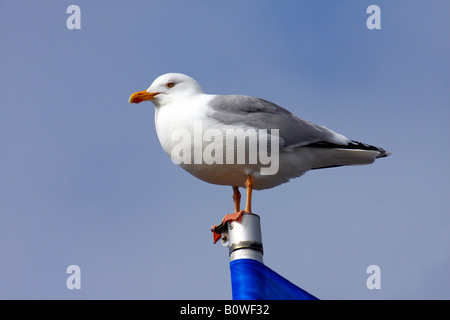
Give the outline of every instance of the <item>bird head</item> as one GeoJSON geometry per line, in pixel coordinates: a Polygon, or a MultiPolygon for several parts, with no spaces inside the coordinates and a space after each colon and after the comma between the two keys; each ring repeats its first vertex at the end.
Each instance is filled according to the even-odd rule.
{"type": "Polygon", "coordinates": [[[129,99],[129,103],[138,103],[150,100],[157,106],[163,105],[178,99],[184,99],[191,95],[201,93],[203,92],[201,86],[192,78],[186,75],[179,73],[167,73],[156,78],[147,90],[136,92],[131,95],[129,99]]]}

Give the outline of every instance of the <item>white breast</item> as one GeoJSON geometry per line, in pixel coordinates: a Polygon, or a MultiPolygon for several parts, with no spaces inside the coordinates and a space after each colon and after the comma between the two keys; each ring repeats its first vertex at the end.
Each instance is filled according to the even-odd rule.
{"type": "Polygon", "coordinates": [[[207,113],[207,108],[208,102],[215,96],[205,94],[201,94],[184,100],[180,102],[175,102],[157,107],[155,115],[155,124],[158,137],[161,144],[166,153],[170,156],[174,147],[180,142],[176,137],[176,136],[186,130],[193,138],[194,134],[194,124],[199,123],[208,126],[209,121],[206,117],[207,113]]]}

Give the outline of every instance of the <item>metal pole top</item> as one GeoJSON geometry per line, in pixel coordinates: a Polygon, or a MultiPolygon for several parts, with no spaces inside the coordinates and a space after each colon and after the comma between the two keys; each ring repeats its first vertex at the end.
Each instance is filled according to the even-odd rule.
{"type": "Polygon", "coordinates": [[[260,218],[257,214],[249,213],[243,213],[240,219],[236,221],[227,221],[227,229],[222,232],[221,241],[223,246],[229,247],[230,262],[237,259],[252,259],[263,263],[263,248],[260,222],[260,218]]]}

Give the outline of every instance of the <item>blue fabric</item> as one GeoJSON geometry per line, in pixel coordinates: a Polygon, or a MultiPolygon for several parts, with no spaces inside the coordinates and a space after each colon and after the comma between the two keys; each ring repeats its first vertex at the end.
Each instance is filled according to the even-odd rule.
{"type": "Polygon", "coordinates": [[[230,266],[232,285],[232,294],[234,300],[317,300],[319,299],[305,291],[279,275],[275,272],[263,264],[253,259],[238,259],[230,262],[230,266]]]}

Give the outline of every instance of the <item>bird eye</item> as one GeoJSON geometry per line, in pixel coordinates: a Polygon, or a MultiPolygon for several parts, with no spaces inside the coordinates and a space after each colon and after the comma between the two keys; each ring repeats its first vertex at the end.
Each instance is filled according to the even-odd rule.
{"type": "Polygon", "coordinates": [[[166,85],[169,89],[170,88],[174,87],[175,83],[171,81],[166,84],[166,85]]]}

